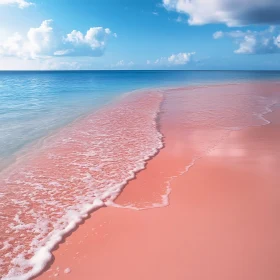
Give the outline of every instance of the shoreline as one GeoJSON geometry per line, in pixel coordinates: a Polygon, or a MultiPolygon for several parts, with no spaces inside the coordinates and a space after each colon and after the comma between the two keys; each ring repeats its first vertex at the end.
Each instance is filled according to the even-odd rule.
{"type": "MultiPolygon", "coordinates": [[[[196,146],[185,154],[186,157],[183,159],[177,156],[174,157],[174,150],[173,152],[169,150],[170,146],[175,147],[178,141],[177,137],[173,137],[174,131],[177,132],[182,133],[183,139],[188,139],[188,135],[189,131],[180,132],[180,128],[173,128],[174,123],[170,122],[169,118],[170,116],[172,120],[172,114],[167,115],[169,116],[164,116],[164,110],[167,108],[161,108],[164,107],[164,101],[161,101],[160,109],[157,115],[155,120],[157,129],[162,136],[163,145],[165,145],[165,138],[168,137],[167,152],[173,154],[168,156],[165,160],[170,160],[170,156],[174,166],[172,172],[170,171],[168,167],[161,163],[158,163],[158,159],[161,155],[166,153],[166,147],[164,146],[153,156],[146,160],[145,161],[145,167],[142,169],[134,173],[134,177],[127,182],[123,187],[122,190],[114,201],[113,203],[106,203],[105,201],[105,206],[115,206],[115,207],[104,207],[104,205],[100,205],[98,209],[91,211],[87,211],[88,217],[84,217],[82,221],[77,224],[74,229],[67,233],[63,236],[63,240],[57,244],[55,249],[51,250],[57,258],[57,252],[61,251],[63,246],[69,242],[72,243],[68,239],[72,239],[72,236],[76,235],[80,232],[82,228],[86,226],[87,222],[92,219],[95,219],[95,216],[99,211],[96,210],[111,209],[106,211],[112,212],[117,211],[116,206],[120,210],[136,212],[130,209],[142,210],[145,209],[152,209],[149,211],[155,211],[157,207],[159,210],[168,205],[168,203],[164,204],[163,202],[164,196],[167,197],[170,195],[170,188],[173,190],[172,186],[168,189],[169,188],[163,188],[159,189],[152,187],[154,193],[151,194],[150,190],[139,188],[138,183],[139,179],[146,176],[145,173],[153,172],[153,170],[149,172],[151,163],[155,161],[157,162],[155,166],[153,167],[155,171],[160,173],[158,168],[162,168],[167,174],[171,173],[176,171],[178,173],[176,176],[172,175],[174,177],[169,177],[169,180],[167,184],[171,184],[172,181],[177,181],[180,176],[184,176],[191,169],[196,168],[196,161],[202,159],[217,148],[223,141],[231,136],[227,136],[233,132],[241,132],[241,130],[236,131],[234,130],[230,132],[228,130],[220,128],[215,128],[214,135],[211,134],[208,139],[206,153],[203,149],[202,155],[200,155],[201,151],[200,150],[199,144],[191,143],[199,146],[196,146]],[[132,191],[126,189],[135,184],[138,189],[135,193],[135,189],[132,191]],[[164,132],[160,131],[163,129],[165,132],[169,130],[173,131],[173,133],[167,132],[167,137],[164,132]],[[209,144],[214,140],[214,146],[209,148],[209,144]],[[131,201],[136,200],[135,207],[131,205],[131,201]],[[186,159],[189,160],[189,165],[185,165],[186,159]],[[166,118],[162,123],[161,118],[166,118]],[[217,139],[220,141],[217,144],[217,139]],[[140,201],[136,201],[140,198],[141,197],[140,201]],[[171,140],[172,145],[169,144],[171,140]],[[149,205],[147,207],[147,200],[149,205]],[[94,212],[95,214],[91,216],[94,212]]],[[[144,181],[151,186],[156,186],[157,181],[162,179],[161,175],[157,175],[159,178],[152,178],[150,174],[144,181]]],[[[209,90],[214,90],[218,87],[214,85],[212,86],[208,86],[194,87],[193,90],[204,90],[205,88],[209,90]]],[[[67,266],[64,270],[68,271],[64,274],[70,279],[76,279],[68,277],[72,277],[72,272],[74,265],[70,265],[70,271],[67,266]]],[[[46,273],[40,274],[38,278],[46,279],[44,275],[48,275],[48,277],[56,277],[55,274],[48,274],[49,270],[45,269],[46,273]]],[[[189,86],[184,88],[180,88],[165,90],[166,91],[171,91],[175,92],[178,90],[183,90],[187,91],[192,90],[189,86]]],[[[255,127],[257,128],[261,126],[265,127],[271,124],[262,124],[255,127]]],[[[230,85],[223,85],[217,85],[223,87],[232,86],[230,85]]],[[[57,261],[55,258],[54,264],[47,268],[51,268],[57,261]]],[[[271,111],[263,114],[264,115],[271,114],[271,111]]],[[[248,129],[253,127],[243,128],[242,131],[248,129]]],[[[60,273],[59,277],[63,277],[63,273],[60,273]]],[[[207,134],[211,129],[206,132],[205,136],[208,137],[207,134]]],[[[121,221],[126,221],[124,220],[122,216],[121,221]]],[[[232,84],[237,86],[241,84],[232,84]]],[[[175,110],[174,112],[175,116],[176,114],[175,110]]],[[[37,278],[37,276],[33,278],[31,279],[37,278]]],[[[205,145],[204,141],[202,144],[205,145]]],[[[141,211],[135,211],[138,212],[143,212],[141,211]]],[[[268,82],[270,85],[272,84],[268,82]]],[[[62,260],[58,260],[59,262],[62,260]]],[[[90,277],[87,279],[91,279],[90,277]]]]}
{"type": "MultiPolygon", "coordinates": [[[[162,180],[160,173],[169,171],[165,163],[168,157],[171,163],[179,160],[175,158],[170,158],[170,153],[174,155],[174,147],[173,152],[169,150],[172,146],[169,139],[165,148],[159,151],[158,155],[149,160],[145,169],[136,174],[136,178],[128,183],[115,201],[121,208],[108,207],[100,209],[80,227],[70,235],[69,239],[60,245],[54,253],[54,261],[46,272],[40,275],[37,279],[57,279],[76,279],[81,276],[85,279],[91,279],[92,275],[101,279],[108,279],[116,275],[124,279],[171,279],[171,277],[178,279],[185,279],[186,275],[195,279],[207,279],[200,275],[192,274],[194,269],[185,270],[186,262],[181,259],[180,265],[172,262],[169,253],[174,257],[179,253],[183,254],[191,264],[191,258],[179,245],[184,238],[178,231],[166,228],[168,222],[172,224],[181,225],[180,221],[169,213],[171,208],[180,208],[179,212],[174,210],[177,215],[182,216],[182,196],[187,190],[183,190],[182,184],[190,180],[186,175],[190,176],[195,170],[196,180],[201,179],[199,174],[209,173],[209,169],[216,168],[214,162],[202,169],[200,168],[201,162],[212,161],[212,157],[223,157],[222,161],[232,159],[234,164],[228,166],[235,167],[235,158],[245,158],[239,147],[233,152],[223,155],[215,155],[216,151],[223,150],[222,146],[233,141],[233,146],[249,142],[241,135],[253,134],[257,131],[263,131],[257,134],[267,135],[263,130],[270,130],[270,127],[275,127],[275,122],[280,114],[280,108],[274,108],[274,111],[265,113],[271,123],[229,132],[216,130],[216,135],[210,135],[209,142],[212,137],[222,139],[215,147],[199,158],[195,165],[191,161],[189,167],[192,171],[173,177],[176,193],[174,195],[174,185],[170,196],[171,202],[170,207],[156,208],[145,211],[134,211],[129,208],[132,201],[138,210],[141,205],[146,205],[147,201],[151,204],[162,195],[163,191],[159,184],[155,184],[158,180],[162,180]],[[149,262],[153,262],[159,261],[164,272],[160,271],[158,266],[147,266],[149,262]],[[159,253],[163,248],[169,252],[165,257],[159,253]],[[171,247],[166,245],[171,236],[174,243],[171,247]],[[112,272],[105,270],[108,262],[111,266],[112,272]],[[145,273],[139,270],[138,264],[144,269],[145,273]],[[162,221],[171,215],[171,220],[162,221]],[[179,274],[174,277],[174,272],[178,270],[179,274]],[[143,249],[148,248],[151,255],[143,249]],[[168,261],[173,264],[168,268],[168,261]],[[93,244],[91,249],[87,244],[93,244]],[[172,247],[178,248],[174,252],[172,247]],[[63,273],[64,269],[67,269],[67,273],[63,273]],[[240,138],[239,143],[236,138],[240,138]],[[146,186],[142,185],[145,181],[146,186]],[[228,136],[222,136],[228,133],[228,136]]],[[[217,277],[208,279],[242,279],[240,275],[230,278],[224,278],[217,272],[217,277]]],[[[193,158],[195,147],[184,155],[193,158]]],[[[183,226],[179,227],[187,234],[191,224],[187,224],[187,228],[183,226]]],[[[196,209],[194,202],[189,198],[187,199],[192,204],[186,208],[196,209]]],[[[194,218],[189,210],[188,215],[192,222],[194,218]]],[[[196,237],[192,236],[193,242],[188,244],[195,244],[196,237]]],[[[251,148],[247,147],[246,152],[252,153],[251,148]]],[[[247,270],[248,276],[255,271],[247,270]]],[[[216,181],[220,175],[213,175],[216,181]]],[[[173,138],[174,144],[179,139],[173,138]]],[[[205,257],[201,251],[200,258],[205,257]]],[[[196,192],[192,185],[192,192],[196,192]]],[[[256,277],[252,279],[266,279],[256,277]]],[[[169,137],[174,133],[168,133],[169,137]]],[[[201,190],[201,184],[197,185],[201,190]]],[[[277,270],[276,276],[280,275],[277,270]]],[[[211,185],[211,174],[209,183],[211,185]]],[[[207,243],[206,248],[211,245],[207,243]]],[[[206,130],[206,135],[210,132],[206,130]]],[[[231,174],[229,178],[234,178],[231,174]]],[[[219,244],[215,243],[220,249],[219,244]]]]}
{"type": "MultiPolygon", "coordinates": [[[[66,236],[91,213],[96,209],[109,203],[121,190],[128,180],[133,179],[137,170],[144,168],[143,164],[162,146],[161,140],[162,136],[157,129],[156,119],[159,112],[158,106],[162,98],[160,93],[145,92],[141,95],[128,96],[112,107],[104,108],[98,113],[91,115],[79,122],[61,130],[59,134],[54,135],[46,140],[44,147],[27,158],[25,166],[19,166],[19,172],[14,171],[6,181],[16,190],[22,183],[43,189],[45,184],[53,184],[59,190],[64,187],[57,180],[65,179],[70,196],[68,199],[74,200],[74,205],[69,205],[63,196],[59,199],[68,206],[70,212],[61,217],[60,222],[66,222],[62,219],[69,220],[64,228],[56,229],[45,237],[47,242],[35,252],[34,256],[26,261],[35,266],[30,271],[19,276],[6,274],[3,279],[26,279],[38,274],[51,257],[50,251],[66,236]],[[107,174],[96,169],[92,170],[100,181],[96,188],[88,191],[87,177],[89,173],[85,173],[84,166],[94,167],[94,163],[90,164],[87,162],[93,162],[97,165],[101,162],[108,162],[105,166],[109,165],[113,170],[109,172],[107,180],[115,182],[111,188],[101,185],[107,174]],[[109,156],[99,152],[100,159],[96,156],[92,157],[95,152],[94,145],[87,145],[91,142],[97,146],[97,151],[101,148],[109,149],[108,153],[114,159],[118,159],[127,141],[137,148],[140,154],[126,153],[128,160],[133,160],[131,165],[125,161],[118,163],[105,157],[109,156]],[[75,200],[77,195],[81,195],[81,189],[71,180],[73,176],[86,193],[82,204],[75,200]],[[65,158],[62,164],[69,167],[61,174],[61,158],[65,158]],[[81,175],[76,167],[77,160],[81,162],[81,175]],[[64,139],[74,143],[74,148],[65,144],[64,139]],[[145,112],[141,112],[138,102],[147,108],[145,112]],[[127,138],[118,143],[123,132],[127,138]],[[114,145],[107,146],[106,141],[115,141],[114,145]],[[120,177],[116,171],[122,167],[120,177]],[[135,130],[137,126],[141,128],[137,134],[135,130]],[[58,164],[59,169],[52,169],[52,168],[58,164]],[[68,151],[70,147],[72,151],[72,157],[68,151]],[[54,160],[52,155],[54,150],[56,154],[54,160]],[[75,207],[83,208],[75,212],[75,207]],[[87,175],[80,179],[74,175],[79,176],[87,175]],[[137,135],[141,141],[136,143],[137,135]],[[26,176],[22,179],[17,177],[22,175],[26,176]],[[68,186],[72,184],[72,191],[68,186]],[[127,121],[129,126],[124,126],[127,121]],[[111,116],[108,120],[108,112],[111,116]],[[133,126],[129,125],[133,120],[133,126]],[[107,132],[111,134],[107,138],[107,132]],[[58,156],[58,162],[54,161],[58,156]],[[123,173],[126,168],[130,169],[123,173]],[[147,145],[142,146],[142,142],[147,145]],[[126,109],[122,110],[123,105],[126,109]],[[27,175],[31,172],[31,176],[27,175]]],[[[51,205],[51,213],[56,217],[54,205],[52,199],[53,189],[46,189],[47,202],[51,205]]],[[[38,194],[35,190],[33,195],[37,195],[36,201],[40,199],[41,190],[38,194]]],[[[40,220],[36,220],[35,225],[40,227],[40,220]]],[[[22,224],[21,219],[16,214],[15,218],[22,224]]],[[[2,248],[5,252],[11,245],[2,248]]],[[[25,224],[27,222],[25,216],[23,216],[25,224]]],[[[16,226],[14,235],[18,232],[16,226]]],[[[61,209],[59,203],[56,208],[61,209]]]]}
{"type": "Polygon", "coordinates": [[[256,80],[249,81],[245,80],[235,81],[234,82],[226,81],[218,83],[211,83],[201,84],[200,82],[192,84],[187,85],[169,86],[160,87],[156,86],[148,87],[141,88],[126,92],[121,93],[120,95],[113,98],[113,100],[109,101],[101,106],[100,108],[96,108],[94,111],[90,110],[81,114],[77,117],[63,125],[52,130],[48,134],[38,138],[27,144],[22,148],[16,152],[13,156],[7,159],[8,163],[3,165],[0,170],[0,174],[5,173],[9,168],[9,167],[14,165],[23,158],[29,154],[30,150],[40,149],[45,141],[54,136],[62,130],[69,127],[93,114],[98,113],[99,111],[115,105],[119,102],[124,98],[132,94],[139,94],[152,91],[162,91],[164,92],[168,90],[179,90],[184,89],[189,90],[203,88],[215,87],[231,85],[254,84],[275,84],[280,83],[276,80],[272,79],[271,80],[255,81],[256,80]]]}
{"type": "MultiPolygon", "coordinates": [[[[61,126],[56,128],[51,131],[46,135],[38,138],[27,144],[13,155],[11,159],[8,159],[9,163],[0,169],[0,177],[4,173],[8,172],[10,168],[13,168],[19,162],[30,154],[30,151],[39,150],[43,146],[44,142],[54,137],[63,130],[71,127],[90,116],[94,114],[98,114],[101,111],[110,109],[110,107],[115,106],[124,98],[132,94],[144,94],[152,90],[154,88],[141,88],[131,91],[122,93],[118,96],[114,97],[113,100],[109,101],[98,108],[95,108],[95,110],[90,110],[83,113],[69,122],[61,126]]],[[[156,88],[155,91],[161,90],[160,88],[156,88]]]]}

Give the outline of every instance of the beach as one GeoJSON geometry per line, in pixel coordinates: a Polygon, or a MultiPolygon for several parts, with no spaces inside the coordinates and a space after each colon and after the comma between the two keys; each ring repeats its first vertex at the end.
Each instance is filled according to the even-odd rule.
{"type": "Polygon", "coordinates": [[[280,277],[278,255],[280,243],[278,222],[279,194],[278,190],[280,150],[278,143],[280,135],[280,84],[276,81],[255,81],[248,82],[234,82],[144,89],[123,94],[96,110],[92,110],[31,144],[0,173],[1,198],[0,209],[1,220],[0,235],[1,264],[0,269],[3,280],[44,279],[108,279],[112,278],[133,279],[276,279],[280,277]]]}
{"type": "Polygon", "coordinates": [[[280,83],[280,0],[168,0],[78,1],[0,0],[0,280],[259,280],[280,280],[280,83]]]}
{"type": "Polygon", "coordinates": [[[64,239],[53,252],[53,257],[47,268],[36,279],[180,279],[252,279],[256,280],[279,279],[280,275],[279,263],[280,229],[278,225],[280,198],[278,189],[280,152],[279,144],[280,134],[280,110],[277,103],[280,84],[272,82],[181,88],[168,91],[164,98],[159,116],[159,129],[163,136],[164,146],[159,150],[124,188],[116,200],[95,211],[64,239]]]}

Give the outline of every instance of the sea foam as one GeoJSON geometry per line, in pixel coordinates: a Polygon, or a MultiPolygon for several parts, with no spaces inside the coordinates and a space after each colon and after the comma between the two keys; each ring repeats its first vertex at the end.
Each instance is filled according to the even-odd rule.
{"type": "Polygon", "coordinates": [[[44,141],[40,147],[23,157],[3,174],[0,180],[1,192],[0,214],[1,224],[0,232],[1,240],[1,263],[0,274],[3,280],[24,280],[34,276],[41,272],[52,257],[51,250],[84,219],[88,216],[90,212],[103,206],[110,205],[119,194],[126,183],[135,176],[136,172],[144,168],[147,160],[154,155],[163,147],[162,136],[157,127],[156,119],[158,115],[163,96],[162,92],[158,91],[129,94],[114,104],[109,105],[98,111],[64,128],[44,141]]]}

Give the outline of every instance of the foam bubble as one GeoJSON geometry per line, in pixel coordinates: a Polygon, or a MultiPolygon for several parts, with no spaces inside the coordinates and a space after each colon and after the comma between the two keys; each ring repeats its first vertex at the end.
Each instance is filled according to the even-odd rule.
{"type": "Polygon", "coordinates": [[[65,274],[69,274],[71,271],[71,269],[70,268],[66,268],[64,271],[65,274]]]}

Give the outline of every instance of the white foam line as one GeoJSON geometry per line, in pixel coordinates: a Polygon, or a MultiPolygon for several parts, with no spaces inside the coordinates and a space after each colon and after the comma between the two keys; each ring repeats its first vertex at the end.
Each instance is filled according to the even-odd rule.
{"type": "MultiPolygon", "coordinates": [[[[51,232],[49,239],[44,246],[40,248],[34,253],[32,258],[28,260],[21,256],[13,260],[14,265],[19,264],[22,266],[32,267],[32,269],[26,273],[18,275],[13,267],[8,273],[8,274],[1,278],[3,280],[27,280],[37,275],[44,270],[47,264],[51,261],[52,257],[52,251],[63,239],[63,237],[75,229],[78,224],[88,217],[91,212],[103,206],[108,205],[114,205],[113,202],[120,193],[129,180],[133,179],[136,173],[145,168],[145,163],[155,155],[163,146],[163,136],[160,131],[157,131],[159,140],[158,144],[153,150],[152,154],[143,157],[142,161],[137,168],[133,169],[129,174],[126,180],[115,186],[115,188],[110,190],[110,192],[106,192],[101,196],[95,199],[91,205],[89,204],[85,205],[83,209],[79,212],[69,213],[70,216],[68,225],[63,229],[56,230],[51,232]]],[[[156,120],[160,111],[160,105],[158,109],[155,113],[154,121],[156,125],[156,120]]]]}
{"type": "Polygon", "coordinates": [[[265,107],[265,111],[261,113],[260,113],[258,117],[264,121],[265,122],[267,123],[265,124],[264,125],[270,124],[272,122],[268,120],[265,117],[266,114],[273,112],[272,107],[278,104],[279,102],[275,100],[273,100],[271,104],[270,104],[265,107]]]}
{"type": "Polygon", "coordinates": [[[105,202],[106,206],[111,206],[111,207],[127,209],[138,211],[148,210],[150,209],[161,208],[166,207],[170,205],[169,197],[172,191],[172,182],[179,177],[187,173],[194,166],[196,162],[209,154],[217,148],[224,140],[228,138],[231,132],[232,131],[228,131],[221,139],[221,140],[208,149],[207,149],[205,153],[199,156],[195,156],[191,162],[187,165],[185,167],[183,171],[179,172],[179,174],[171,177],[169,179],[166,183],[166,193],[161,196],[162,198],[162,202],[160,203],[154,203],[149,206],[143,207],[137,207],[132,204],[128,205],[124,205],[118,204],[112,201],[108,202],[105,202]]]}
{"type": "MultiPolygon", "coordinates": [[[[209,154],[215,150],[222,142],[228,138],[233,130],[231,128],[220,141],[208,149],[203,155],[194,157],[190,164],[186,166],[184,171],[180,173],[176,176],[171,177],[169,181],[167,183],[167,190],[165,195],[162,196],[167,196],[167,202],[160,204],[162,205],[158,204],[157,207],[160,207],[165,207],[169,205],[169,196],[171,193],[172,189],[171,187],[172,181],[180,176],[184,175],[186,173],[194,166],[196,162],[209,154]]],[[[271,104],[270,104],[265,107],[265,111],[259,114],[258,117],[267,123],[263,124],[257,125],[254,126],[258,126],[267,125],[271,123],[271,122],[264,117],[267,114],[273,112],[272,107],[280,103],[274,99],[271,104]]],[[[152,206],[143,208],[139,208],[131,206],[126,206],[116,205],[115,203],[114,207],[123,208],[127,208],[135,210],[145,210],[155,208],[157,208],[152,206]]],[[[242,128],[238,128],[238,130],[244,129],[242,128]]]]}
{"type": "Polygon", "coordinates": [[[73,230],[83,219],[87,218],[90,212],[103,206],[104,206],[104,202],[99,199],[95,199],[92,205],[85,207],[84,211],[81,212],[80,215],[72,216],[71,221],[65,229],[54,232],[53,231],[49,241],[45,245],[45,246],[40,248],[27,263],[33,265],[33,268],[28,272],[23,275],[13,276],[8,276],[13,273],[13,270],[9,271],[8,275],[4,276],[1,280],[26,280],[39,274],[45,267],[47,263],[51,260],[52,256],[51,252],[57,244],[61,242],[64,236],[73,230]]]}

